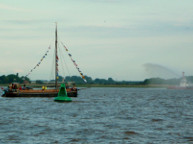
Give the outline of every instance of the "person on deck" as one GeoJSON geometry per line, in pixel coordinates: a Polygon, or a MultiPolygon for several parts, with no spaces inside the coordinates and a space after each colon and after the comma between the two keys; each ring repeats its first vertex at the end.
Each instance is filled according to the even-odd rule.
{"type": "Polygon", "coordinates": [[[74,83],[73,86],[71,89],[71,90],[76,91],[77,91],[76,85],[74,83]]]}
{"type": "Polygon", "coordinates": [[[16,90],[18,88],[16,83],[15,85],[14,83],[14,89],[16,90]]]}
{"type": "Polygon", "coordinates": [[[70,88],[69,87],[68,83],[66,83],[66,89],[70,88]]]}
{"type": "Polygon", "coordinates": [[[42,86],[42,90],[44,91],[45,90],[45,86],[42,86]]]}
{"type": "Polygon", "coordinates": [[[11,88],[14,89],[14,84],[12,82],[11,88]]]}
{"type": "Polygon", "coordinates": [[[26,85],[24,84],[22,89],[25,90],[26,89],[26,85]]]}
{"type": "Polygon", "coordinates": [[[19,90],[22,90],[22,87],[20,85],[19,90]]]}
{"type": "Polygon", "coordinates": [[[8,89],[10,91],[12,91],[12,84],[9,84],[8,89]]]}

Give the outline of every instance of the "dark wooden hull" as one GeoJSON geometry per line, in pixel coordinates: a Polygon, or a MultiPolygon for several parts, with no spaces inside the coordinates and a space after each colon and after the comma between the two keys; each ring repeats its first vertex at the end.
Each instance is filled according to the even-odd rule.
{"type": "MultiPolygon", "coordinates": [[[[58,93],[59,92],[30,92],[32,93],[28,92],[6,92],[1,96],[4,97],[56,97],[58,93]]],[[[67,92],[67,95],[70,97],[77,97],[77,91],[70,91],[72,92],[67,92]]]]}

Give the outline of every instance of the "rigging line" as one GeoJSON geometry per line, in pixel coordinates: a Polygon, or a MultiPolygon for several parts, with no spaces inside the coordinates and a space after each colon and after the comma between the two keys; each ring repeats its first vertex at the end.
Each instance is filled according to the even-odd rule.
{"type": "MultiPolygon", "coordinates": [[[[58,43],[58,48],[59,54],[58,52],[59,58],[59,68],[63,70],[60,72],[60,73],[63,78],[62,82],[64,82],[65,76],[66,75],[65,72],[63,65],[64,65],[63,62],[62,57],[63,59],[63,55],[61,53],[61,48],[59,44],[58,43]],[[61,67],[60,65],[61,63],[61,67]]],[[[60,39],[61,38],[58,38],[58,42],[60,39]]],[[[68,68],[67,64],[66,67],[68,68]]]]}
{"type": "Polygon", "coordinates": [[[59,59],[60,57],[59,61],[61,65],[60,68],[62,69],[61,73],[63,73],[60,75],[64,76],[62,74],[64,73],[65,76],[65,72],[63,66],[63,62],[62,58],[61,51],[60,47],[58,47],[59,53],[59,59]]]}
{"type": "MultiPolygon", "coordinates": [[[[46,83],[48,85],[49,84],[51,79],[51,75],[53,71],[53,68],[54,60],[51,65],[51,72],[50,77],[48,73],[47,77],[48,79],[46,83]]],[[[50,44],[50,48],[52,43],[53,43],[54,39],[53,38],[51,43],[50,44]]]]}
{"type": "Polygon", "coordinates": [[[74,64],[74,65],[78,71],[84,81],[87,82],[87,79],[86,81],[85,77],[80,69],[76,63],[75,60],[72,59],[72,56],[68,51],[67,47],[61,42],[61,43],[67,52],[71,60],[74,64]]]}
{"type": "Polygon", "coordinates": [[[50,81],[53,79],[55,78],[52,78],[54,74],[54,69],[55,57],[55,53],[53,52],[52,61],[51,70],[50,77],[50,81]]]}
{"type": "MultiPolygon", "coordinates": [[[[51,51],[52,55],[53,54],[52,58],[50,55],[51,59],[51,63],[50,61],[51,64],[51,66],[50,75],[48,77],[48,83],[50,83],[54,72],[53,73],[54,69],[54,48],[52,53],[51,51]]],[[[52,41],[50,45],[54,43],[55,39],[53,38],[52,37],[52,41]]],[[[53,77],[53,79],[54,79],[54,78],[53,77]]]]}
{"type": "MultiPolygon", "coordinates": [[[[71,76],[70,72],[71,73],[68,66],[64,57],[64,55],[62,55],[63,53],[61,49],[59,44],[58,43],[59,50],[60,54],[61,52],[60,57],[63,59],[58,61],[60,62],[61,60],[62,65],[63,66],[63,61],[65,65],[65,66],[67,70],[67,74],[70,76],[71,76]]],[[[62,67],[62,69],[65,75],[65,72],[64,67],[62,67]]],[[[59,36],[58,38],[58,42],[61,41],[59,36]]],[[[65,77],[64,76],[64,78],[65,78],[65,77]]]]}
{"type": "Polygon", "coordinates": [[[38,66],[42,63],[43,59],[45,59],[49,52],[51,48],[51,46],[49,46],[47,51],[45,53],[41,59],[37,65],[36,63],[36,66],[30,70],[30,72],[24,77],[28,77],[33,71],[34,70],[38,67],[40,67],[38,66]]]}
{"type": "MultiPolygon", "coordinates": [[[[54,68],[53,70],[54,61],[52,61],[51,64],[51,68],[50,72],[51,70],[50,76],[48,72],[47,77],[48,79],[46,83],[48,85],[50,83],[52,74],[53,74],[54,68]]],[[[50,43],[50,47],[51,47],[54,41],[54,39],[53,37],[50,43]]],[[[49,52],[52,53],[53,53],[54,56],[54,52],[49,52]]],[[[53,50],[54,50],[54,49],[53,48],[53,50]]],[[[53,59],[52,58],[52,60],[53,60],[53,59]]]]}
{"type": "MultiPolygon", "coordinates": [[[[61,59],[62,66],[64,61],[65,66],[67,70],[68,75],[70,76],[70,72],[67,64],[63,55],[61,55],[62,61],[61,59]]],[[[60,51],[63,51],[61,49],[59,50],[61,54],[64,53],[60,51]]],[[[63,66],[62,69],[64,70],[63,66]]]]}
{"type": "MultiPolygon", "coordinates": [[[[64,66],[62,58],[63,58],[63,55],[61,53],[61,49],[59,47],[60,56],[61,60],[60,61],[62,70],[61,74],[62,73],[63,78],[62,82],[65,83],[65,74],[66,76],[64,68],[63,66],[64,66]]],[[[67,67],[67,66],[66,65],[66,67],[67,67]]]]}

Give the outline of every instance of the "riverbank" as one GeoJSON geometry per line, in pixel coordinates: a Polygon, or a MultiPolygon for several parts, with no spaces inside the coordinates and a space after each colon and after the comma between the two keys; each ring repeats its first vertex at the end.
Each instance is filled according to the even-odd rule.
{"type": "MultiPolygon", "coordinates": [[[[76,87],[126,87],[130,88],[128,87],[135,88],[166,88],[170,85],[156,85],[154,84],[150,85],[152,84],[146,85],[141,85],[135,84],[137,85],[131,84],[133,85],[127,84],[129,85],[117,84],[76,84],[76,87]]],[[[36,84],[32,83],[34,84],[28,84],[25,86],[36,88],[41,88],[43,86],[51,87],[55,87],[56,86],[52,83],[42,84],[36,84]]],[[[7,84],[0,84],[1,87],[5,87],[9,85],[7,84]]],[[[60,86],[60,83],[57,85],[60,86]]],[[[21,86],[23,85],[22,83],[21,86]]]]}

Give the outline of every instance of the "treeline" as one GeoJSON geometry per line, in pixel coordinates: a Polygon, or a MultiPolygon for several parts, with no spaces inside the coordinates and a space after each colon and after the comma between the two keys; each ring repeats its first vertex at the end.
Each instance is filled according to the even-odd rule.
{"type": "MultiPolygon", "coordinates": [[[[177,78],[169,79],[155,78],[151,78],[149,79],[145,79],[143,82],[144,85],[154,84],[165,85],[176,85],[180,84],[180,83],[182,79],[183,78],[177,78]]],[[[193,83],[193,76],[187,76],[185,77],[188,83],[193,83]]]]}
{"type": "MultiPolygon", "coordinates": [[[[94,84],[111,85],[147,85],[154,84],[163,85],[175,85],[180,83],[181,79],[181,78],[168,79],[156,78],[145,79],[144,81],[117,81],[112,78],[104,79],[97,78],[95,79],[90,78],[92,77],[85,76],[87,83],[85,83],[83,79],[79,76],[67,76],[64,78],[61,76],[60,75],[58,81],[60,82],[64,81],[65,82],[74,82],[77,84],[94,84]]],[[[4,75],[0,76],[0,84],[6,84],[14,82],[24,83],[26,82],[31,83],[32,81],[28,78],[21,76],[23,77],[19,77],[18,73],[16,74],[11,74],[6,76],[4,75]]],[[[55,80],[48,81],[42,80],[35,80],[37,81],[33,81],[33,83],[42,84],[46,82],[46,83],[51,82],[52,84],[55,80]]],[[[193,76],[187,76],[186,78],[189,83],[193,83],[193,76]]]]}
{"type": "MultiPolygon", "coordinates": [[[[77,76],[68,76],[64,78],[65,83],[66,82],[75,82],[77,84],[86,84],[84,83],[91,84],[100,84],[107,85],[109,84],[114,85],[112,84],[117,85],[139,85],[143,84],[143,81],[116,81],[112,79],[114,78],[102,79],[99,78],[93,79],[91,77],[85,76],[85,78],[87,82],[84,81],[81,77],[77,76]]],[[[64,79],[61,77],[58,79],[60,80],[64,79]]]]}
{"type": "MultiPolygon", "coordinates": [[[[81,77],[77,76],[68,76],[64,78],[60,76],[59,77],[59,78],[60,83],[63,79],[66,82],[75,82],[77,84],[94,84],[111,85],[178,85],[180,82],[182,78],[165,79],[159,78],[154,78],[146,79],[143,81],[117,81],[112,78],[104,79],[97,78],[95,79],[90,78],[92,77],[85,76],[85,78],[87,82],[85,83],[83,79],[81,77]]],[[[187,76],[186,78],[189,83],[193,83],[193,76],[187,76]]],[[[42,83],[44,83],[40,80],[37,81],[42,83]]],[[[52,81],[54,81],[53,79],[52,81]]]]}
{"type": "Polygon", "coordinates": [[[27,82],[30,83],[31,82],[30,79],[23,76],[21,77],[19,77],[18,72],[15,76],[15,74],[11,74],[6,76],[4,75],[0,76],[0,84],[6,84],[14,82],[23,83],[27,82]]]}

